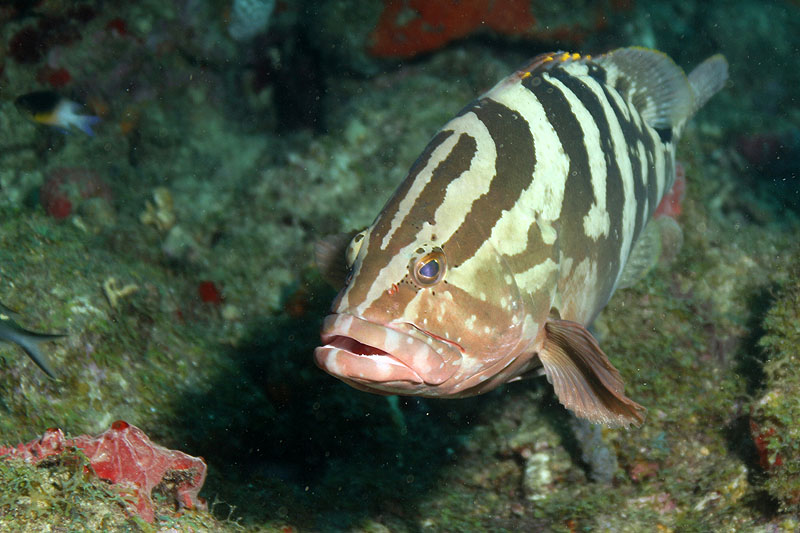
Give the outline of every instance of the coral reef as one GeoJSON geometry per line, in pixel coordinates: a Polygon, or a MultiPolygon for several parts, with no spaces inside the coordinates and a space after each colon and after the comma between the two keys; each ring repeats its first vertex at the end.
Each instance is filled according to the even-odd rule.
{"type": "Polygon", "coordinates": [[[140,214],[139,219],[142,224],[151,225],[162,232],[167,232],[176,224],[176,216],[174,210],[174,205],[171,193],[166,187],[157,187],[153,190],[152,201],[145,201],[145,210],[140,214]]]}
{"type": "Polygon", "coordinates": [[[24,533],[35,533],[54,528],[61,528],[74,531],[104,531],[135,527],[124,511],[126,505],[118,494],[103,481],[94,476],[86,476],[85,469],[89,466],[84,456],[78,452],[67,451],[59,457],[57,462],[36,466],[21,460],[0,460],[0,530],[24,533]]]}
{"type": "Polygon", "coordinates": [[[95,437],[84,435],[67,439],[61,429],[48,429],[41,438],[15,446],[0,446],[0,459],[20,459],[32,464],[37,464],[46,459],[60,455],[69,449],[78,449],[87,457],[89,469],[100,478],[116,486],[125,501],[132,497],[131,505],[136,513],[149,523],[154,521],[154,513],[151,492],[158,486],[168,487],[180,508],[206,508],[205,502],[197,496],[205,480],[206,466],[202,459],[156,445],[138,428],[120,420],[113,423],[110,429],[95,437]]]}
{"type": "Polygon", "coordinates": [[[764,319],[765,336],[759,342],[766,355],[763,370],[765,378],[764,389],[760,398],[754,402],[751,413],[750,426],[760,465],[768,475],[765,487],[770,494],[777,499],[785,510],[797,513],[800,509],[800,429],[796,423],[800,418],[800,407],[797,400],[797,392],[800,388],[800,271],[794,262],[790,277],[777,292],[775,301],[764,319]]]}

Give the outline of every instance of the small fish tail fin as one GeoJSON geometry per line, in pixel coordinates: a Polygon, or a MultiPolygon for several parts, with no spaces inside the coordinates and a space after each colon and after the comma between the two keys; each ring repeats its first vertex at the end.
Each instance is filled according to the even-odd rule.
{"type": "Polygon", "coordinates": [[[14,340],[36,364],[42,370],[51,378],[55,379],[56,375],[49,361],[49,359],[39,348],[39,343],[41,342],[63,337],[65,335],[53,334],[42,334],[33,332],[26,330],[22,330],[21,334],[17,336],[14,340]]]}
{"type": "Polygon", "coordinates": [[[91,115],[77,115],[76,119],[73,123],[76,127],[85,133],[90,136],[96,135],[91,127],[99,123],[102,119],[99,117],[91,115]]]}
{"type": "Polygon", "coordinates": [[[59,109],[59,121],[60,125],[67,129],[72,126],[82,131],[91,137],[95,135],[92,127],[101,121],[100,117],[92,115],[86,115],[79,113],[83,110],[83,106],[74,102],[68,102],[59,109]]]}
{"type": "Polygon", "coordinates": [[[691,114],[695,113],[715,94],[723,88],[728,79],[728,62],[722,54],[715,54],[705,60],[688,74],[689,83],[694,96],[693,108],[691,114]]]}

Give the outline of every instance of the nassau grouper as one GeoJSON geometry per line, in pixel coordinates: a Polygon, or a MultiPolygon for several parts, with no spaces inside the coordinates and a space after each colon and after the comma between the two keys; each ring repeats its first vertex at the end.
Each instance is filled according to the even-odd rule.
{"type": "Polygon", "coordinates": [[[344,285],[321,329],[322,346],[315,349],[315,362],[324,370],[359,389],[377,393],[432,397],[462,397],[478,394],[525,375],[544,373],[562,404],[582,418],[612,426],[641,425],[645,409],[624,395],[623,380],[587,328],[617,289],[629,285],[645,272],[666,225],[648,221],[675,180],[675,146],[684,124],[727,81],[728,64],[720,54],[710,57],[687,75],[664,53],[640,48],[623,48],[595,58],[562,52],[540,55],[463,109],[435,135],[373,223],[347,240],[333,239],[317,246],[318,261],[330,278],[341,263],[344,285]]]}

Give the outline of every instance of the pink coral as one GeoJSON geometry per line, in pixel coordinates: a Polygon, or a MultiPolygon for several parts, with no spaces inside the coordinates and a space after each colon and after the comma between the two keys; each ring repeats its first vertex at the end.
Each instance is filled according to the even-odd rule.
{"type": "Polygon", "coordinates": [[[668,216],[674,218],[679,216],[682,212],[682,206],[686,191],[686,180],[685,169],[681,163],[676,162],[676,177],[673,185],[670,191],[665,194],[657,208],[654,214],[655,219],[662,216],[668,216]]]}
{"type": "Polygon", "coordinates": [[[179,507],[206,509],[205,501],[197,496],[205,480],[207,466],[202,458],[194,457],[179,451],[171,450],[153,443],[142,430],[121,420],[113,423],[110,429],[96,436],[83,435],[68,439],[60,429],[47,429],[41,438],[14,446],[0,446],[0,457],[21,459],[31,463],[37,463],[47,457],[60,454],[68,448],[79,448],[87,457],[91,467],[98,477],[115,485],[119,489],[134,496],[133,511],[150,523],[154,520],[153,502],[150,497],[151,491],[160,484],[170,486],[179,507]]]}

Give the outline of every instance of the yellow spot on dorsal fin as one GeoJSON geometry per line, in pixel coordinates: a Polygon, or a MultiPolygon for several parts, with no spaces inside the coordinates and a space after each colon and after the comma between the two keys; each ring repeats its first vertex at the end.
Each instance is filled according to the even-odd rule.
{"type": "Polygon", "coordinates": [[[578,60],[581,57],[579,53],[573,53],[572,55],[572,59],[574,60],[578,60]]]}
{"type": "Polygon", "coordinates": [[[561,61],[566,61],[570,59],[570,54],[567,52],[565,52],[560,58],[561,61]]]}
{"type": "Polygon", "coordinates": [[[532,75],[529,71],[522,74],[521,78],[524,79],[531,76],[532,75]]]}

